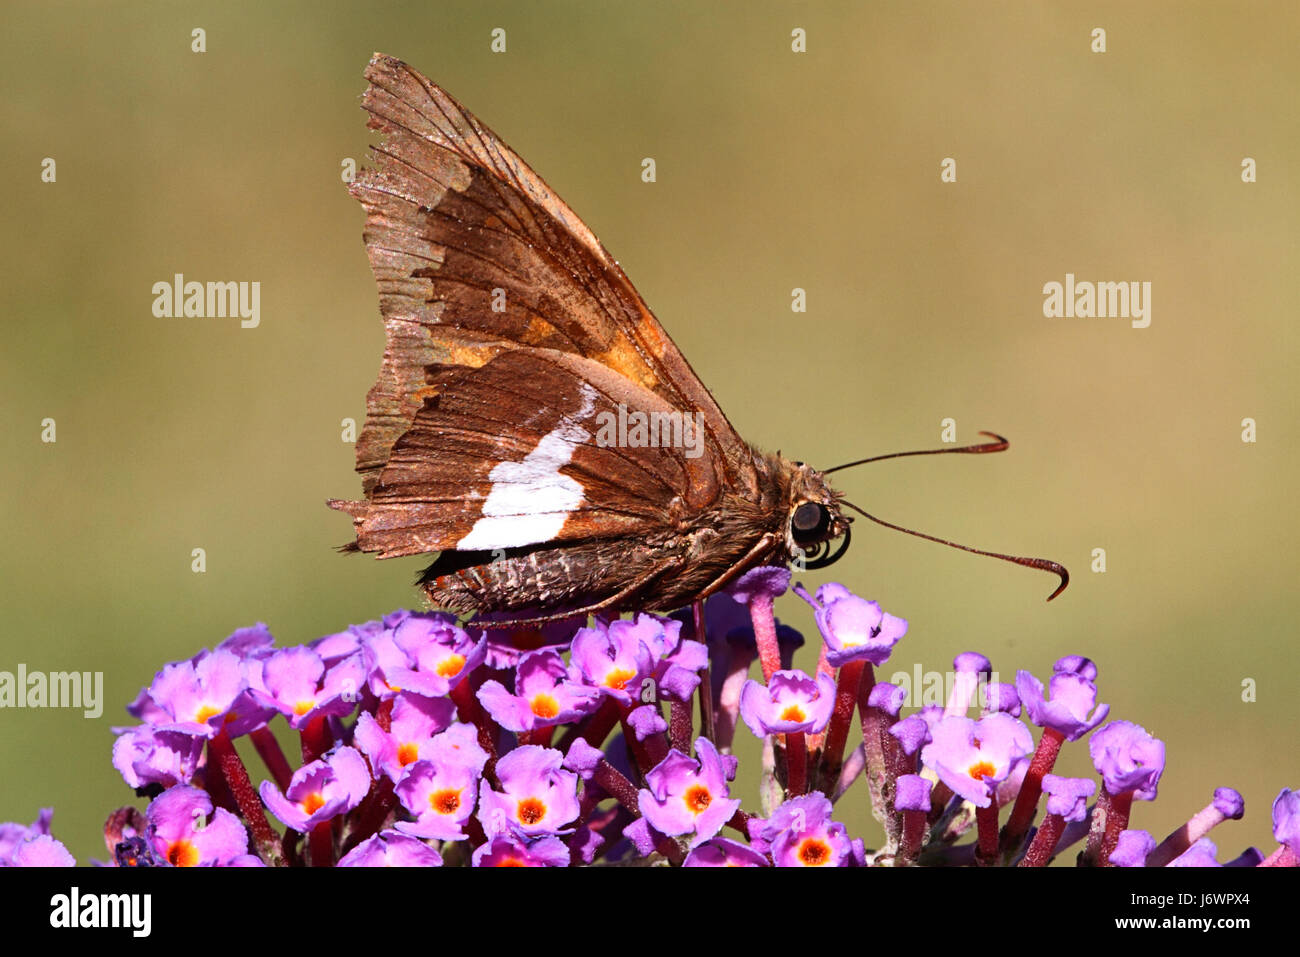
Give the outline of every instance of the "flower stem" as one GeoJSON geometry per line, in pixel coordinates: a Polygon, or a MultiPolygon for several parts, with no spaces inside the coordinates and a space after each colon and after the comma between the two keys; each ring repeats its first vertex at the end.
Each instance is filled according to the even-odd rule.
{"type": "Polygon", "coordinates": [[[915,861],[920,849],[928,823],[926,811],[917,810],[907,810],[902,812],[903,824],[898,853],[895,859],[896,866],[908,865],[915,861]]]}
{"type": "Polygon", "coordinates": [[[807,784],[807,746],[804,732],[790,732],[785,735],[786,743],[786,758],[788,779],[787,784],[787,792],[790,797],[797,797],[802,795],[806,792],[807,784]]]}
{"type": "Polygon", "coordinates": [[[329,736],[326,717],[322,715],[318,715],[309,720],[307,724],[300,730],[301,752],[304,765],[309,764],[329,750],[332,743],[329,736]]]}
{"type": "Polygon", "coordinates": [[[1065,737],[1058,730],[1048,727],[1044,730],[1018,794],[1003,835],[1001,847],[1006,850],[1018,847],[1028,830],[1034,818],[1038,801],[1041,795],[1043,777],[1052,770],[1065,737]]]}
{"type": "Polygon", "coordinates": [[[309,843],[312,867],[331,867],[334,863],[332,821],[321,821],[311,829],[309,836],[309,843]]]}
{"type": "Polygon", "coordinates": [[[1018,866],[1023,867],[1045,867],[1051,860],[1058,842],[1065,829],[1065,819],[1060,815],[1048,813],[1018,866]]]}
{"type": "Polygon", "coordinates": [[[344,850],[349,850],[378,832],[397,803],[393,783],[386,775],[382,774],[361,804],[357,816],[358,823],[348,839],[344,850]]]}
{"type": "Polygon", "coordinates": [[[690,753],[693,730],[692,719],[692,709],[689,701],[684,702],[673,699],[669,701],[669,738],[671,746],[684,753],[690,753]]]}
{"type": "Polygon", "coordinates": [[[1092,818],[1087,845],[1080,855],[1080,866],[1111,867],[1109,859],[1118,842],[1120,832],[1127,828],[1133,795],[1133,791],[1125,791],[1115,795],[1110,794],[1103,785],[1102,789],[1092,813],[1092,818]]]}
{"type": "Polygon", "coordinates": [[[264,808],[244,765],[226,732],[222,730],[208,742],[210,762],[218,768],[250,829],[258,853],[269,866],[282,866],[284,862],[280,850],[280,839],[268,822],[264,808]]]}
{"type": "MultiPolygon", "coordinates": [[[[643,740],[639,739],[634,729],[630,724],[628,718],[635,705],[625,705],[620,708],[620,720],[626,745],[636,771],[642,779],[648,771],[659,762],[651,755],[651,742],[657,737],[662,739],[660,735],[653,735],[643,740]]],[[[662,747],[658,750],[667,750],[662,747]]]]}
{"type": "Polygon", "coordinates": [[[770,595],[758,594],[750,600],[749,607],[765,683],[770,683],[773,674],[781,668],[774,612],[774,601],[770,595]]]}
{"type": "Polygon", "coordinates": [[[855,707],[858,699],[858,688],[861,683],[866,660],[860,659],[845,663],[840,670],[837,683],[835,706],[827,729],[819,779],[822,783],[822,790],[833,787],[838,778],[843,759],[844,750],[855,707]]]}
{"type": "Polygon", "coordinates": [[[995,801],[990,801],[989,807],[976,807],[977,838],[976,861],[977,866],[991,866],[996,863],[998,854],[998,817],[999,809],[995,801]]]}
{"type": "MultiPolygon", "coordinates": [[[[698,693],[699,701],[701,735],[714,742],[714,708],[711,678],[711,663],[707,660],[701,675],[701,682],[698,693]]],[[[692,604],[693,627],[693,638],[707,647],[706,622],[704,614],[704,601],[697,601],[692,604]]]]}

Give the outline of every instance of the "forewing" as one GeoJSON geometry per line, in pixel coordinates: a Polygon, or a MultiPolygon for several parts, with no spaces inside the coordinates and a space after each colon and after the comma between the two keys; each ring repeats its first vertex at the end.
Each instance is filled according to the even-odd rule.
{"type": "MultiPolygon", "coordinates": [[[[444,91],[399,60],[376,53],[365,73],[370,83],[363,100],[371,128],[385,135],[374,151],[375,167],[360,174],[350,189],[367,210],[365,239],[388,336],[381,373],[368,396],[367,419],[357,446],[357,468],[376,508],[389,516],[396,501],[423,514],[464,502],[449,483],[474,461],[494,467],[531,441],[549,435],[546,403],[529,410],[513,399],[511,407],[536,420],[532,432],[488,433],[488,428],[513,429],[485,388],[505,385],[496,374],[477,380],[467,374],[521,348],[586,358],[653,396],[666,408],[701,416],[708,439],[712,490],[723,480],[742,490],[754,490],[755,478],[749,451],[611,256],[571,209],[510,149],[444,91]],[[469,399],[427,404],[450,388],[471,388],[478,406],[472,420],[454,421],[449,417],[469,399]],[[413,461],[418,455],[445,456],[452,465],[413,461]],[[438,482],[420,494],[415,479],[438,482]]],[[[383,549],[389,555],[449,546],[441,532],[415,548],[383,549]]],[[[395,526],[384,533],[396,548],[395,526]]]]}

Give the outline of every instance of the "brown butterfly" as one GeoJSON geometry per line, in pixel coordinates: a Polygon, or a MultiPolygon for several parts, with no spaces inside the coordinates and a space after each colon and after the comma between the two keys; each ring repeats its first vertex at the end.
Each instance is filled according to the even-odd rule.
{"type": "MultiPolygon", "coordinates": [[[[494,613],[534,622],[576,614],[637,609],[671,610],[705,598],[757,565],[796,563],[815,568],[837,559],[848,543],[851,519],[821,471],[756,449],[740,437],[613,258],[587,227],[524,161],[442,89],[399,60],[377,53],[369,64],[363,105],[383,140],[373,151],[375,168],[363,171],[349,188],[368,213],[364,235],[387,332],[387,346],[356,450],[366,501],[330,501],[353,518],[357,540],[347,548],[389,557],[439,551],[419,582],[434,605],[462,612],[494,613]]],[[[1067,574],[1056,562],[980,552],[1023,564],[1067,574]]],[[[1007,446],[1003,441],[937,451],[993,452],[1007,446]]]]}

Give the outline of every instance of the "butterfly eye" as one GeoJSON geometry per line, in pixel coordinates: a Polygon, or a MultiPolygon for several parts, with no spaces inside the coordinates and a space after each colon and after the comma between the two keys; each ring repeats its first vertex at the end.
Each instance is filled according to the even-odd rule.
{"type": "Polygon", "coordinates": [[[791,531],[796,543],[802,544],[822,541],[831,524],[831,515],[828,509],[820,503],[812,502],[804,502],[797,507],[791,519],[791,531]]]}

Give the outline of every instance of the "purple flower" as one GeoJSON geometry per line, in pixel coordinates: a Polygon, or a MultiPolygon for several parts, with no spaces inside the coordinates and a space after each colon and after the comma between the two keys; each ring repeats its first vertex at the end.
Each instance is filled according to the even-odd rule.
{"type": "Polygon", "coordinates": [[[663,717],[657,704],[647,704],[633,710],[628,716],[627,721],[628,725],[633,731],[637,741],[644,741],[648,738],[666,732],[669,726],[663,717]]]}
{"type": "Polygon", "coordinates": [[[1102,776],[1107,792],[1114,795],[1133,790],[1135,798],[1143,800],[1155,800],[1158,782],[1164,768],[1165,758],[1165,747],[1163,742],[1153,737],[1141,727],[1130,722],[1118,720],[1110,723],[1093,734],[1089,742],[1090,756],[1096,769],[1102,776]]]}
{"type": "Polygon", "coordinates": [[[476,867],[545,867],[568,866],[570,862],[570,851],[560,839],[548,836],[529,842],[516,835],[502,832],[494,836],[474,852],[471,864],[476,867]]]}
{"type": "Polygon", "coordinates": [[[563,766],[578,773],[584,781],[589,781],[594,775],[596,770],[605,759],[604,753],[600,750],[589,745],[584,738],[579,737],[574,740],[565,758],[563,766]]]}
{"type": "Polygon", "coordinates": [[[434,867],[443,865],[442,857],[435,850],[416,838],[390,830],[372,836],[355,847],[338,862],[338,867],[434,867]]]}
{"type": "Polygon", "coordinates": [[[1156,849],[1156,841],[1148,831],[1137,829],[1120,831],[1116,847],[1109,857],[1110,865],[1118,867],[1144,867],[1147,857],[1156,849]]]}
{"type": "Polygon", "coordinates": [[[53,811],[53,807],[41,808],[36,819],[30,827],[13,822],[0,823],[0,866],[9,859],[20,844],[40,836],[49,835],[53,811]]]}
{"type": "Polygon", "coordinates": [[[999,711],[1007,713],[1015,717],[1019,717],[1022,709],[1021,700],[1014,684],[1000,682],[986,684],[985,691],[985,708],[987,712],[994,712],[999,711]]]}
{"type": "Polygon", "coordinates": [[[399,822],[394,826],[399,832],[416,837],[443,840],[464,840],[467,836],[462,827],[473,813],[482,764],[476,767],[473,761],[453,761],[419,760],[408,768],[394,791],[404,807],[416,818],[415,822],[399,822]]]}
{"type": "Polygon", "coordinates": [[[150,845],[157,857],[176,867],[209,866],[228,866],[248,854],[248,838],[244,827],[232,813],[220,808],[214,809],[211,799],[205,791],[185,785],[179,785],[166,791],[151,802],[146,811],[150,845]]]}
{"type": "Polygon", "coordinates": [[[822,793],[815,792],[785,801],[766,821],[751,822],[751,834],[755,847],[769,849],[773,863],[779,867],[840,867],[860,865],[865,861],[862,841],[849,839],[844,825],[831,820],[832,804],[822,793]]]}
{"type": "Polygon", "coordinates": [[[1300,791],[1293,791],[1288,788],[1283,788],[1272,805],[1272,822],[1274,838],[1281,844],[1285,845],[1295,854],[1300,856],[1300,791]]]}
{"type": "Polygon", "coordinates": [[[371,690],[382,699],[405,690],[431,698],[442,697],[485,660],[486,639],[481,637],[476,641],[456,623],[454,616],[441,613],[406,614],[391,628],[364,636],[364,652],[371,690]]]}
{"type": "Polygon", "coordinates": [[[234,713],[233,707],[247,687],[239,657],[230,651],[217,651],[204,657],[196,664],[187,661],[165,666],[155,678],[149,689],[149,697],[165,718],[159,722],[161,729],[212,738],[222,728],[228,716],[234,713]]]}
{"type": "Polygon", "coordinates": [[[1057,815],[1070,822],[1080,822],[1087,818],[1087,801],[1096,792],[1096,783],[1091,779],[1065,777],[1047,773],[1043,778],[1042,785],[1043,789],[1048,795],[1046,806],[1047,813],[1057,815]]]}
{"type": "Polygon", "coordinates": [[[691,835],[690,847],[696,847],[716,835],[742,804],[738,799],[730,799],[724,763],[713,745],[704,737],[695,741],[696,760],[674,749],[646,775],[646,788],[639,790],[639,809],[649,825],[665,835],[674,836],[691,835]]]}
{"type": "Polygon", "coordinates": [[[633,623],[620,620],[607,626],[598,623],[593,627],[580,629],[572,641],[571,664],[588,684],[625,705],[639,699],[642,683],[651,677],[654,667],[653,655],[639,633],[646,629],[636,627],[633,623]]]}
{"type": "Polygon", "coordinates": [[[362,644],[360,636],[353,628],[348,630],[319,638],[308,643],[308,647],[321,658],[327,667],[332,666],[353,655],[362,653],[362,644]]]}
{"type": "Polygon", "coordinates": [[[687,856],[683,863],[683,867],[758,867],[771,866],[766,857],[745,844],[731,839],[716,837],[693,849],[687,856]]]}
{"type": "MultiPolygon", "coordinates": [[[[243,660],[258,660],[271,654],[274,644],[274,639],[266,624],[258,622],[254,625],[237,629],[217,646],[216,651],[228,651],[243,660]]],[[[207,653],[201,653],[192,660],[196,663],[207,653]]]]}
{"type": "Polygon", "coordinates": [[[1169,863],[1167,867],[1219,867],[1223,866],[1217,861],[1217,848],[1213,841],[1207,838],[1200,838],[1189,849],[1169,863]]]}
{"type": "Polygon", "coordinates": [[[571,680],[568,669],[557,650],[545,649],[527,654],[520,659],[516,673],[514,695],[495,679],[485,682],[477,693],[478,699],[494,720],[508,730],[519,732],[570,722],[594,710],[600,701],[600,694],[594,689],[571,680]]]}
{"type": "Polygon", "coordinates": [[[815,679],[798,670],[775,671],[767,688],[755,680],[747,680],[741,694],[740,711],[742,719],[756,736],[763,737],[770,734],[798,732],[819,733],[826,728],[835,704],[836,690],[834,681],[829,675],[818,673],[815,679]]]}
{"type": "Polygon", "coordinates": [[[320,823],[356,807],[369,791],[371,784],[370,771],[365,759],[355,748],[343,746],[336,748],[295,772],[285,795],[270,781],[263,781],[259,789],[264,804],[282,823],[296,831],[305,832],[320,823]]]}
{"type": "Polygon", "coordinates": [[[455,715],[455,705],[447,698],[432,699],[405,693],[396,696],[393,704],[389,731],[385,732],[371,714],[362,711],[354,729],[353,743],[369,760],[371,767],[383,772],[396,784],[401,778],[407,767],[423,756],[422,750],[437,734],[450,726],[455,715]]]}
{"type": "MultiPolygon", "coordinates": [[[[1077,740],[1099,725],[1109,713],[1109,704],[1096,704],[1097,689],[1088,672],[1095,676],[1095,666],[1081,671],[1062,670],[1062,665],[1077,665],[1079,659],[1072,657],[1057,661],[1055,672],[1049,680],[1050,702],[1044,696],[1042,683],[1029,672],[1022,670],[1016,673],[1016,690],[1033,723],[1041,727],[1050,727],[1071,741],[1077,740]]],[[[1091,666],[1087,659],[1080,659],[1091,666]]]]}
{"type": "Polygon", "coordinates": [[[868,695],[868,707],[882,711],[891,718],[896,719],[905,703],[907,696],[907,688],[884,681],[875,683],[868,695]]]}
{"type": "Polygon", "coordinates": [[[702,642],[681,638],[682,623],[678,620],[639,613],[632,622],[617,621],[610,624],[610,628],[623,627],[635,632],[646,645],[655,663],[652,675],[662,696],[688,702],[700,683],[699,673],[709,664],[708,648],[702,642]]]}
{"type": "Polygon", "coordinates": [[[816,622],[826,644],[828,663],[835,668],[849,661],[864,659],[876,666],[881,666],[887,661],[894,646],[907,631],[906,620],[882,612],[878,603],[860,598],[838,583],[828,583],[818,589],[815,601],[800,586],[795,589],[814,609],[816,622]]]}
{"type": "Polygon", "coordinates": [[[921,748],[932,740],[930,725],[921,714],[914,714],[895,723],[888,728],[888,733],[898,741],[905,755],[911,756],[916,754],[921,748]]]}
{"type": "Polygon", "coordinates": [[[1240,792],[1228,787],[1215,788],[1212,803],[1214,808],[1224,819],[1239,820],[1244,816],[1244,799],[1240,792]]]}
{"type": "Polygon", "coordinates": [[[558,750],[529,745],[516,748],[497,762],[496,773],[502,787],[502,792],[494,791],[485,780],[480,785],[478,817],[488,835],[494,835],[509,830],[526,837],[570,832],[561,829],[578,817],[577,775],[562,768],[563,754],[558,750]]]}
{"type": "Polygon", "coordinates": [[[932,727],[933,740],[921,750],[922,763],[931,769],[957,794],[979,807],[990,807],[995,786],[1010,775],[1021,760],[1033,750],[1033,739],[1027,727],[1006,713],[996,712],[976,721],[961,716],[947,716],[932,727]]]}
{"type": "Polygon", "coordinates": [[[365,669],[360,655],[348,656],[327,669],[325,662],[317,652],[305,646],[296,646],[277,651],[249,667],[249,682],[257,702],[286,716],[291,727],[299,730],[319,715],[348,715],[355,709],[365,678],[365,669]]]}
{"type": "Polygon", "coordinates": [[[461,764],[472,769],[476,775],[481,775],[489,757],[479,744],[477,728],[472,724],[456,723],[441,733],[434,736],[430,742],[421,746],[420,757],[442,765],[461,764]]]}
{"type": "Polygon", "coordinates": [[[75,859],[61,842],[49,835],[37,835],[19,844],[12,854],[7,863],[15,867],[71,867],[76,865],[75,859]]]}
{"type": "Polygon", "coordinates": [[[190,784],[203,755],[204,737],[173,731],[163,731],[146,724],[126,730],[118,736],[113,747],[113,764],[131,788],[140,788],[150,784],[160,784],[166,788],[179,783],[190,784]]]}
{"type": "Polygon", "coordinates": [[[916,774],[904,774],[897,777],[895,800],[895,809],[901,811],[916,811],[929,812],[931,808],[931,798],[933,783],[928,779],[916,774]]]}
{"type": "Polygon", "coordinates": [[[780,566],[761,566],[749,570],[725,588],[723,593],[745,606],[758,597],[774,599],[785,593],[789,586],[791,575],[790,569],[780,566]]]}

